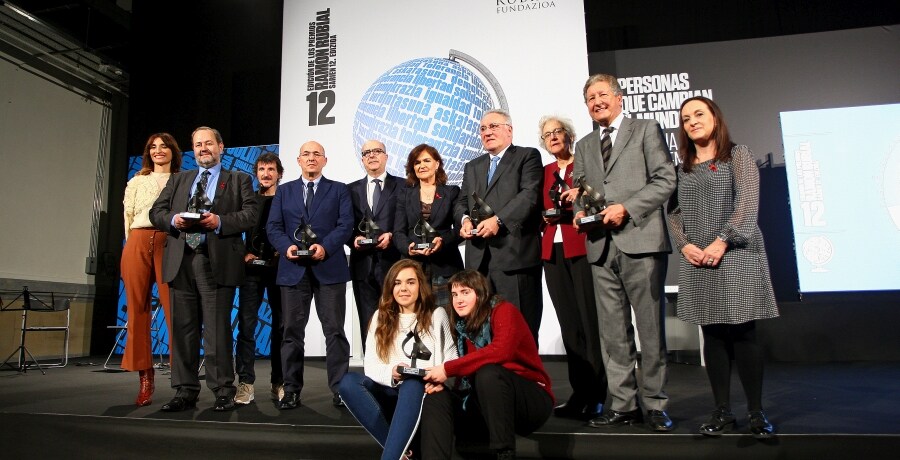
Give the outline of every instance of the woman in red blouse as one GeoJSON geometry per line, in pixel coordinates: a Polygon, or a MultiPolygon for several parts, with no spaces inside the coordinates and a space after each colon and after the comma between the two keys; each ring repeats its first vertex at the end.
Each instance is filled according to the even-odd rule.
{"type": "Polygon", "coordinates": [[[451,458],[454,427],[458,439],[468,442],[477,437],[489,442],[489,448],[500,458],[515,458],[515,435],[527,435],[535,431],[549,418],[554,405],[550,379],[540,359],[537,346],[523,316],[513,304],[491,295],[487,279],[479,272],[469,269],[455,274],[450,280],[452,304],[451,323],[455,325],[459,357],[429,369],[424,380],[441,385],[450,377],[457,377],[455,390],[433,392],[425,397],[421,430],[422,458],[451,458]]]}

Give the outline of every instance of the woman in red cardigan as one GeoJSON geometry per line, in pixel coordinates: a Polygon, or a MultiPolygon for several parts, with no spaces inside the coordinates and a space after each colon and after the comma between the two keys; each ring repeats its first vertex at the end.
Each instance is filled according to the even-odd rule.
{"type": "Polygon", "coordinates": [[[428,369],[425,381],[443,385],[449,377],[457,377],[454,391],[433,391],[425,398],[421,428],[421,442],[424,459],[450,459],[453,448],[454,427],[458,438],[468,443],[479,437],[489,442],[489,447],[500,459],[515,458],[515,435],[527,435],[538,429],[550,417],[554,402],[550,379],[542,364],[535,341],[522,315],[515,305],[491,295],[487,279],[479,272],[469,269],[453,275],[450,280],[452,304],[451,323],[455,325],[459,358],[428,369]]]}

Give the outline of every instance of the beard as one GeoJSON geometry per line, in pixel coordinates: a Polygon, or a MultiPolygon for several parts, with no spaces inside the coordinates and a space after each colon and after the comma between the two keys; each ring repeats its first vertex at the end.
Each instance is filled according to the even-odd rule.
{"type": "Polygon", "coordinates": [[[198,157],[196,161],[198,165],[206,169],[208,169],[218,164],[219,160],[216,156],[211,155],[207,156],[198,157]]]}

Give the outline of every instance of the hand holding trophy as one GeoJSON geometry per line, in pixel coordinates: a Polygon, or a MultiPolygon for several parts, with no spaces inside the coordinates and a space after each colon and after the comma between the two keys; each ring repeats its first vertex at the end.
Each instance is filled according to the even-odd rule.
{"type": "Polygon", "coordinates": [[[378,235],[382,233],[383,231],[372,218],[371,214],[367,213],[366,217],[361,220],[357,227],[359,231],[363,234],[363,239],[357,240],[357,245],[362,249],[370,249],[375,247],[378,243],[378,235]]]}
{"type": "Polygon", "coordinates": [[[587,231],[603,226],[603,222],[604,216],[599,213],[607,207],[607,202],[601,193],[595,190],[585,182],[583,175],[577,181],[579,188],[579,200],[581,200],[581,205],[584,210],[585,216],[575,220],[581,233],[587,231]]]}
{"type": "Polygon", "coordinates": [[[478,228],[479,223],[494,216],[495,214],[492,208],[478,196],[476,192],[472,192],[472,198],[474,205],[472,209],[472,212],[469,217],[472,225],[471,235],[476,236],[478,232],[477,226],[478,228]]]}
{"type": "Polygon", "coordinates": [[[257,257],[246,262],[247,264],[257,266],[273,266],[276,260],[274,247],[273,247],[260,232],[256,232],[250,241],[251,253],[257,257]]]}
{"type": "Polygon", "coordinates": [[[417,223],[413,230],[413,232],[421,241],[415,245],[415,250],[425,250],[434,248],[433,240],[438,236],[438,232],[424,219],[420,219],[417,223]]]}
{"type": "Polygon", "coordinates": [[[567,191],[571,188],[561,177],[558,171],[554,171],[555,181],[548,191],[548,195],[553,205],[553,207],[542,212],[543,216],[548,219],[561,217],[565,203],[562,202],[562,193],[567,191]]]}
{"type": "Polygon", "coordinates": [[[410,331],[401,345],[405,355],[411,359],[410,366],[397,366],[397,370],[401,377],[410,377],[421,378],[425,376],[427,370],[415,367],[417,359],[427,360],[431,358],[431,353],[423,343],[419,337],[414,331],[410,331]],[[407,344],[411,340],[414,342],[411,350],[408,354],[406,351],[407,344]]]}
{"type": "Polygon", "coordinates": [[[318,237],[313,231],[311,226],[302,222],[295,231],[293,237],[298,248],[295,250],[293,255],[302,259],[311,259],[313,255],[313,251],[310,250],[310,247],[318,242],[318,237]]]}

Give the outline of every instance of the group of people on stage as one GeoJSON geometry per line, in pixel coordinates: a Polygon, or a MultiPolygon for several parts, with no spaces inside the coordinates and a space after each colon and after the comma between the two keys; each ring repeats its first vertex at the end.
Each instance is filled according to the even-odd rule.
{"type": "Polygon", "coordinates": [[[763,351],[756,337],[756,320],[778,316],[758,221],[759,177],[750,149],[732,142],[720,108],[706,97],[693,97],[682,103],[678,168],[674,165],[658,122],[623,117],[621,89],[614,75],[591,75],[583,89],[584,102],[597,128],[578,142],[571,121],[554,115],[540,119],[540,143],[556,160],[543,167],[538,149],[513,145],[513,121],[505,110],[488,110],[481,120],[480,135],[486,153],[466,163],[461,187],[448,184],[442,155],[429,144],[416,145],[408,154],[404,179],[386,173],[388,153],[380,140],[367,140],[359,153],[367,176],[347,185],[323,177],[328,158],[321,143],[303,143],[297,158],[302,176],[280,185],[283,167],[277,155],[262,154],[253,166],[260,188],[254,193],[250,176],[221,168],[222,137],[214,128],[200,127],[191,135],[198,170],[178,172],[181,160],[176,140],[164,133],[151,135],[144,150],[142,170],[127,185],[125,199],[126,244],[121,264],[128,302],[128,338],[122,368],[140,371],[138,406],[151,404],[153,373],[149,342],[149,291],[156,280],[170,330],[173,398],[161,410],[180,411],[194,407],[200,390],[198,374],[202,330],[207,385],[216,395],[214,410],[226,411],[253,401],[256,316],[265,290],[272,312],[272,397],[282,411],[299,407],[304,380],[304,336],[313,298],[325,338],[327,379],[335,407],[345,406],[385,450],[383,458],[449,458],[456,441],[481,439],[500,458],[515,458],[515,435],[533,433],[552,415],[578,419],[598,428],[646,423],[651,430],[667,433],[674,425],[667,412],[664,282],[671,238],[681,255],[677,317],[702,327],[704,355],[716,405],[699,432],[714,437],[737,425],[728,394],[733,359],[746,395],[750,431],[760,439],[775,433],[762,408],[763,351]],[[541,271],[559,320],[572,395],[557,406],[536,345],[542,312],[541,271]],[[364,337],[364,373],[349,373],[350,346],[344,332],[346,282],[350,280],[364,337]],[[232,362],[231,301],[240,286],[237,345],[232,362]],[[636,328],[641,340],[640,380],[637,375],[636,328]],[[457,245],[465,244],[464,261],[457,245]]]}

